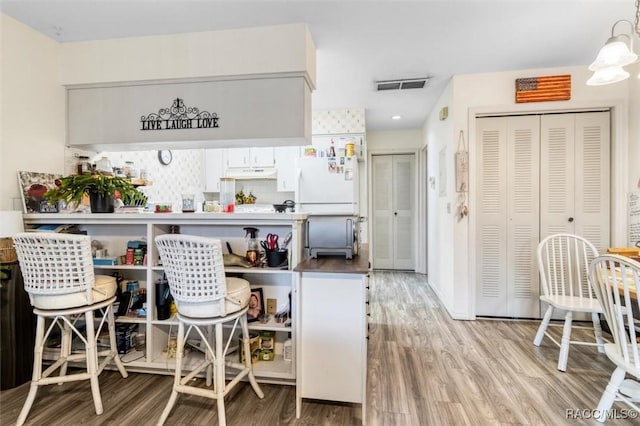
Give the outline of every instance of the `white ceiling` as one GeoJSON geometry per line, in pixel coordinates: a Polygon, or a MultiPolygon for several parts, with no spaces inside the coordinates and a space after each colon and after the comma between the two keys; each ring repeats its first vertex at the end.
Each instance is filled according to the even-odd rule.
{"type": "Polygon", "coordinates": [[[504,0],[500,1],[460,0],[313,1],[309,0],[272,1],[168,0],[0,0],[0,11],[61,42],[238,28],[299,22],[307,22],[317,48],[317,87],[313,94],[313,109],[366,108],[367,130],[419,129],[450,78],[458,74],[581,65],[588,65],[609,36],[612,24],[619,19],[633,20],[635,16],[634,0],[504,0]],[[432,77],[425,89],[379,92],[374,91],[374,80],[432,77]],[[402,115],[402,120],[392,121],[390,116],[402,115]]]}

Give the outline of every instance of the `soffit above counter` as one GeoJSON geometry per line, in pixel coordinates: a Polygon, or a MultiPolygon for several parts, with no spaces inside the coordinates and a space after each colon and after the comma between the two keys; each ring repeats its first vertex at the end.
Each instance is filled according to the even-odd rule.
{"type": "Polygon", "coordinates": [[[74,86],[67,88],[67,127],[68,145],[75,148],[105,151],[121,151],[171,148],[178,149],[301,145],[309,144],[311,140],[311,89],[304,75],[290,74],[286,76],[262,76],[247,78],[163,82],[115,85],[111,84],[105,87],[85,86],[74,86]]]}

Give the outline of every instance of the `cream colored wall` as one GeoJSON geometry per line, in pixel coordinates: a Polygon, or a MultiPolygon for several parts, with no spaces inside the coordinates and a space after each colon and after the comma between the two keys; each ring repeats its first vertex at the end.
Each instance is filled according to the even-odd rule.
{"type": "MultiPolygon", "coordinates": [[[[371,164],[371,155],[380,154],[408,153],[412,153],[416,154],[415,172],[414,175],[417,181],[419,174],[418,150],[420,149],[422,137],[419,129],[412,130],[386,131],[372,131],[366,133],[367,152],[369,164],[371,164]]],[[[425,272],[426,267],[421,262],[422,259],[418,257],[420,239],[424,232],[421,232],[421,227],[418,221],[419,203],[417,202],[415,206],[415,215],[414,228],[416,237],[413,242],[414,246],[414,253],[416,254],[415,267],[417,272],[425,272]]],[[[366,183],[361,181],[361,191],[372,191],[368,184],[371,180],[372,168],[368,166],[366,183]]],[[[371,203],[373,198],[371,193],[367,192],[368,205],[366,210],[370,219],[373,213],[371,203]]],[[[367,235],[364,236],[363,241],[369,241],[368,236],[373,232],[372,227],[373,222],[369,219],[367,229],[367,235]]],[[[419,181],[415,188],[415,199],[419,201],[419,181]]],[[[370,257],[373,254],[370,249],[370,257]]]]}
{"type": "Polygon", "coordinates": [[[17,171],[21,170],[63,174],[64,169],[65,121],[65,92],[58,79],[59,43],[37,32],[4,14],[0,14],[1,64],[0,96],[1,100],[0,123],[0,209],[21,209],[22,205],[17,179],[17,171]]]}
{"type": "MultiPolygon", "coordinates": [[[[437,181],[435,190],[429,190],[429,238],[428,247],[429,280],[453,318],[470,319],[475,318],[475,249],[474,200],[475,194],[473,177],[475,172],[475,113],[488,112],[496,113],[573,110],[582,108],[605,107],[615,107],[612,125],[614,132],[614,165],[627,163],[627,156],[638,158],[638,126],[631,123],[638,121],[638,96],[631,96],[631,92],[638,94],[637,82],[628,80],[622,83],[599,87],[591,87],[584,85],[590,73],[585,66],[455,76],[432,111],[424,125],[424,144],[428,144],[429,175],[438,177],[438,155],[442,147],[447,147],[447,197],[439,197],[437,181]],[[560,74],[572,74],[572,99],[568,101],[516,104],[514,100],[514,83],[517,78],[560,74]],[[456,149],[460,130],[464,131],[470,154],[470,169],[469,216],[461,221],[454,217],[459,194],[454,191],[454,153],[456,149]],[[449,120],[439,122],[438,111],[443,106],[449,106],[449,120]]],[[[625,173],[618,170],[618,176],[614,178],[614,223],[626,223],[623,197],[630,188],[625,173]]],[[[630,174],[638,175],[638,161],[629,160],[630,174]]],[[[614,240],[622,238],[624,226],[618,226],[613,229],[614,240]]]]}
{"type": "Polygon", "coordinates": [[[128,81],[185,78],[217,77],[266,73],[305,73],[311,85],[315,85],[315,47],[306,24],[297,24],[223,31],[129,38],[60,44],[5,15],[1,15],[2,59],[1,93],[2,97],[0,160],[0,209],[21,208],[22,204],[17,183],[16,171],[22,170],[66,174],[73,163],[75,150],[65,150],[65,84],[110,83],[128,81]]]}
{"type": "Polygon", "coordinates": [[[636,63],[634,67],[630,67],[631,77],[629,80],[630,89],[629,104],[629,155],[628,159],[629,163],[629,190],[640,190],[640,78],[636,78],[640,73],[640,63],[636,63]]]}
{"type": "Polygon", "coordinates": [[[140,37],[68,43],[62,45],[61,53],[60,82],[65,85],[80,84],[113,83],[131,81],[249,75],[272,73],[306,72],[313,87],[315,83],[315,48],[306,24],[289,24],[276,26],[140,37]]]}
{"type": "Polygon", "coordinates": [[[386,131],[372,131],[366,133],[367,149],[370,153],[375,151],[391,153],[396,152],[412,152],[419,149],[421,141],[421,132],[418,128],[414,130],[386,131]]]}
{"type": "Polygon", "coordinates": [[[427,268],[428,280],[432,288],[448,310],[451,316],[455,318],[464,318],[464,312],[454,312],[454,276],[455,266],[454,251],[455,247],[453,238],[455,222],[453,215],[447,212],[447,203],[450,203],[454,189],[452,164],[446,166],[447,197],[439,196],[440,174],[439,153],[445,147],[448,155],[451,159],[456,148],[453,143],[453,121],[450,114],[449,119],[441,121],[438,115],[441,108],[447,106],[451,115],[453,104],[453,86],[450,81],[432,110],[435,112],[429,115],[423,129],[423,136],[422,145],[427,147],[427,189],[426,194],[421,194],[422,197],[426,196],[427,200],[426,218],[420,218],[427,222],[427,268]]]}

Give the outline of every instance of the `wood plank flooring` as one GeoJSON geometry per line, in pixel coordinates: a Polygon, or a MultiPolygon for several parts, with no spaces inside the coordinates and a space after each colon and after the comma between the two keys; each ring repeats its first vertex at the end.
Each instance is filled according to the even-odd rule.
{"type": "MultiPolygon", "coordinates": [[[[571,347],[567,373],[556,370],[558,348],[545,339],[540,348],[531,344],[539,322],[489,320],[455,321],[450,318],[426,283],[425,276],[401,272],[374,272],[370,281],[371,320],[370,324],[367,425],[554,425],[597,424],[593,419],[568,419],[567,410],[587,410],[595,408],[613,369],[607,358],[591,347],[571,347]]],[[[27,425],[155,425],[169,396],[172,380],[170,376],[135,374],[124,380],[115,372],[105,371],[100,379],[105,412],[99,416],[95,415],[88,382],[47,386],[40,390],[27,421],[27,425]]],[[[228,425],[357,425],[361,422],[359,405],[304,400],[301,419],[295,419],[295,391],[294,387],[262,384],[266,399],[260,401],[244,382],[225,399],[228,425]]],[[[166,425],[217,425],[215,401],[182,394],[166,425]]],[[[0,392],[0,425],[14,424],[27,394],[29,384],[0,392]]],[[[607,425],[640,425],[638,419],[613,419],[607,425]]],[[[618,411],[626,407],[616,404],[618,411]]]]}

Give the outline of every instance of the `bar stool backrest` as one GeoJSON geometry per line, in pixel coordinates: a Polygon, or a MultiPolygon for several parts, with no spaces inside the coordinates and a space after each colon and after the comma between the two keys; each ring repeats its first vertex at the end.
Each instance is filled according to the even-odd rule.
{"type": "Polygon", "coordinates": [[[13,239],[24,281],[25,290],[29,293],[33,305],[33,295],[60,295],[83,292],[86,294],[87,305],[93,303],[94,268],[91,251],[91,241],[89,236],[85,235],[53,233],[31,233],[17,233],[13,239]]]}
{"type": "Polygon", "coordinates": [[[176,303],[179,313],[182,306],[191,305],[205,305],[211,317],[222,316],[226,315],[225,299],[227,295],[227,288],[221,244],[220,240],[204,237],[181,234],[168,234],[155,237],[155,241],[169,285],[171,293],[176,303]]]}

